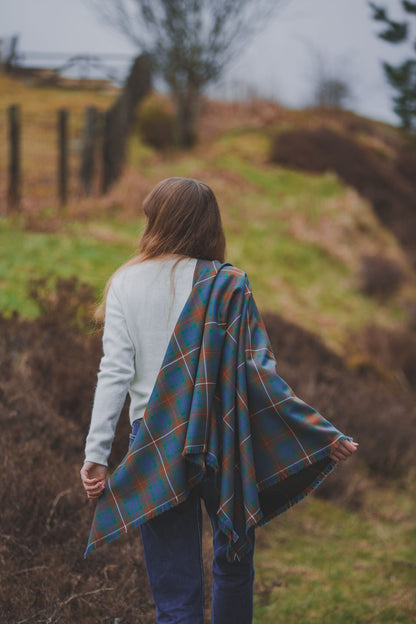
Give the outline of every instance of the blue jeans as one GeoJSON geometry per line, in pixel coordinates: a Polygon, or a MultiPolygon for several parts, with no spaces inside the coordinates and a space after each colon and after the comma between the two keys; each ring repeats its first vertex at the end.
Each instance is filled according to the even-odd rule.
{"type": "MultiPolygon", "coordinates": [[[[156,606],[157,624],[204,624],[204,574],[202,554],[202,519],[201,499],[202,497],[212,526],[214,552],[212,566],[213,579],[211,624],[251,624],[253,616],[254,550],[254,528],[253,530],[253,550],[240,561],[228,562],[226,557],[227,537],[219,530],[216,513],[219,505],[219,496],[214,472],[210,468],[205,479],[193,490],[185,501],[173,508],[151,519],[140,526],[145,562],[151,590],[156,606]]],[[[130,440],[130,446],[140,426],[141,419],[134,421],[130,440]]]]}

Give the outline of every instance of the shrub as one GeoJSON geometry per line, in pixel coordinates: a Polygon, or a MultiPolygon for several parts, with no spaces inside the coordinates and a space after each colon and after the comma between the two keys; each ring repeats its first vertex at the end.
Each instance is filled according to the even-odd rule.
{"type": "Polygon", "coordinates": [[[137,112],[136,123],[137,129],[143,141],[147,144],[157,149],[163,149],[173,145],[174,141],[175,119],[168,102],[163,98],[155,94],[151,94],[142,101],[137,112]]]}
{"type": "MultiPolygon", "coordinates": [[[[346,464],[336,479],[330,479],[318,490],[318,494],[344,499],[344,487],[355,470],[354,462],[363,462],[372,476],[402,478],[411,468],[415,468],[416,423],[415,394],[412,384],[416,354],[416,342],[414,333],[396,335],[378,327],[376,339],[374,332],[363,330],[369,347],[365,353],[379,365],[351,369],[344,360],[325,347],[318,337],[275,314],[265,313],[263,317],[277,361],[277,372],[291,386],[297,395],[316,409],[343,432],[354,437],[361,445],[355,461],[346,464]],[[382,367],[389,371],[389,363],[402,348],[406,339],[409,345],[397,365],[404,370],[408,381],[405,387],[394,379],[388,384],[382,367]],[[379,358],[381,350],[389,354],[379,358]],[[381,346],[388,343],[388,348],[381,346]]],[[[356,336],[351,338],[350,343],[360,347],[364,340],[356,336]]],[[[351,492],[354,498],[357,492],[351,492]]]]}
{"type": "MultiPolygon", "coordinates": [[[[0,315],[0,425],[2,433],[0,445],[0,505],[2,522],[0,536],[0,622],[47,622],[59,624],[113,622],[118,618],[127,624],[140,620],[142,624],[154,623],[154,609],[137,531],[121,538],[84,560],[83,556],[92,517],[92,508],[83,491],[79,476],[101,349],[101,332],[88,333],[87,315],[79,313],[92,303],[92,291],[76,280],[61,280],[55,296],[48,291],[43,280],[32,284],[32,295],[41,306],[43,316],[33,321],[23,320],[16,314],[9,318],[0,315]]],[[[361,444],[356,459],[346,463],[335,478],[329,479],[317,490],[318,495],[341,500],[351,506],[359,506],[371,481],[357,467],[365,465],[371,476],[394,477],[415,467],[415,428],[414,392],[404,389],[399,393],[377,377],[376,371],[351,370],[314,335],[274,314],[263,314],[264,320],[276,354],[279,374],[292,386],[298,395],[313,406],[344,432],[355,437],[361,444]]],[[[414,384],[415,338],[412,344],[407,335],[389,335],[379,329],[366,337],[367,351],[387,366],[391,363],[403,369],[409,382],[414,384]]],[[[120,418],[113,447],[110,470],[121,460],[127,449],[129,429],[126,406],[120,418]]],[[[205,556],[206,582],[210,586],[209,556],[205,556]]]]}
{"type": "Polygon", "coordinates": [[[280,132],[272,138],[270,150],[270,161],[287,167],[319,173],[332,170],[348,185],[352,186],[364,197],[370,201],[380,221],[390,229],[404,246],[412,262],[416,267],[416,217],[414,191],[409,181],[414,180],[415,164],[414,152],[408,149],[402,152],[394,166],[379,157],[367,147],[350,137],[323,126],[315,128],[299,128],[280,132]]]}
{"type": "Polygon", "coordinates": [[[410,184],[416,189],[416,144],[409,144],[401,148],[397,154],[395,163],[396,169],[406,180],[410,184]]]}
{"type": "Polygon", "coordinates": [[[350,342],[360,345],[360,352],[372,361],[376,367],[383,370],[386,378],[393,378],[397,386],[403,389],[410,389],[416,393],[416,328],[409,327],[391,328],[384,328],[372,323],[359,330],[350,342]]]}
{"type": "Polygon", "coordinates": [[[367,295],[386,298],[395,294],[405,280],[405,276],[403,271],[399,265],[392,259],[379,255],[366,255],[362,257],[359,274],[360,282],[360,291],[367,295]]]}
{"type": "MultiPolygon", "coordinates": [[[[154,608],[137,530],[83,560],[93,512],[93,503],[87,500],[79,475],[88,428],[99,361],[102,351],[100,330],[92,333],[86,310],[94,304],[92,290],[74,278],[57,282],[56,292],[52,292],[44,280],[32,282],[31,291],[43,314],[36,320],[24,320],[16,313],[9,319],[0,314],[0,425],[2,433],[0,445],[0,506],[1,512],[0,551],[0,622],[48,622],[55,624],[113,622],[118,618],[126,624],[137,622],[137,616],[143,624],[155,622],[154,608]]],[[[127,451],[129,427],[126,401],[117,430],[110,461],[110,472],[127,451]]]]}

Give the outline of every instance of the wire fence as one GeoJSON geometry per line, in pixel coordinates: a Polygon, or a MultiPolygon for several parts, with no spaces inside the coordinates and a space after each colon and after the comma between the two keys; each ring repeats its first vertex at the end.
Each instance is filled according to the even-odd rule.
{"type": "Polygon", "coordinates": [[[91,106],[85,110],[57,109],[51,113],[22,106],[10,106],[0,109],[0,197],[0,213],[5,214],[13,212],[29,212],[55,208],[82,197],[99,194],[102,187],[102,120],[104,111],[97,111],[91,117],[91,106]]]}

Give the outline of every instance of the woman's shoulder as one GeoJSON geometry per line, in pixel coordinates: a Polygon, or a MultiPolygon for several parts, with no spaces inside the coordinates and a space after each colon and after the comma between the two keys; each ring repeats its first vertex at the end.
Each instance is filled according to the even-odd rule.
{"type": "Polygon", "coordinates": [[[247,279],[247,273],[242,269],[236,266],[229,261],[221,262],[218,260],[210,260],[199,258],[197,261],[200,270],[202,270],[212,274],[220,274],[224,277],[231,277],[238,278],[243,280],[247,279]]]}
{"type": "Polygon", "coordinates": [[[222,262],[215,260],[198,259],[197,269],[198,283],[204,283],[207,276],[218,279],[228,287],[232,289],[245,286],[248,282],[248,278],[247,274],[244,270],[228,261],[222,262]]]}
{"type": "MultiPolygon", "coordinates": [[[[112,283],[117,291],[118,290],[129,287],[133,284],[137,287],[140,284],[146,285],[160,279],[168,279],[172,268],[178,260],[178,257],[158,257],[148,259],[126,266],[121,267],[112,277],[112,283]]],[[[179,258],[176,275],[182,272],[192,271],[197,259],[191,258],[179,258]]]]}
{"type": "Polygon", "coordinates": [[[220,264],[218,270],[220,272],[224,275],[241,280],[245,281],[247,278],[247,273],[242,269],[238,267],[230,262],[225,262],[220,264]]]}
{"type": "Polygon", "coordinates": [[[224,266],[224,270],[229,274],[239,278],[243,279],[247,278],[247,273],[242,269],[230,263],[228,263],[224,266]]]}

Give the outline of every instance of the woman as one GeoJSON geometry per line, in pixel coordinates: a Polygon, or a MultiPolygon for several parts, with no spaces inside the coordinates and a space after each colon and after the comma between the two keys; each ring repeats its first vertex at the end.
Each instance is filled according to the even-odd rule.
{"type": "Polygon", "coordinates": [[[107,283],[103,306],[99,311],[104,318],[103,351],[81,476],[88,498],[98,500],[87,552],[134,526],[140,526],[146,566],[156,607],[158,623],[198,624],[203,622],[203,573],[201,543],[201,497],[204,501],[212,525],[214,553],[213,566],[212,622],[216,624],[252,623],[254,528],[301,500],[324,479],[339,461],[347,459],[358,445],[336,429],[317,412],[300,400],[277,374],[275,360],[245,273],[224,261],[225,241],[218,204],[211,188],[198,180],[174,177],[159,182],[142,204],[147,221],[136,255],[118,270],[107,283]],[[106,481],[107,465],[116,426],[128,390],[131,399],[129,416],[132,428],[128,453],[113,475],[106,481]]]}

